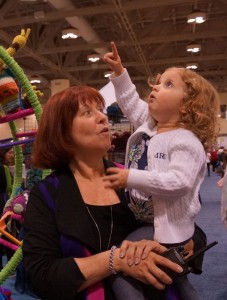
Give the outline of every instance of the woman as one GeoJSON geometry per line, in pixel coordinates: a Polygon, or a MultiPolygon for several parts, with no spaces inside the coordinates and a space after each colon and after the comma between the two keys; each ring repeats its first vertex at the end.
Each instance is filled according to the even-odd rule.
{"type": "MultiPolygon", "coordinates": [[[[2,216],[5,205],[8,199],[9,199],[12,192],[12,183],[13,179],[10,173],[10,171],[9,166],[13,163],[14,157],[14,152],[12,147],[10,148],[6,148],[0,149],[0,215],[2,216]]],[[[7,258],[9,261],[14,253],[14,251],[13,250],[7,247],[0,245],[0,268],[1,270],[3,266],[2,263],[2,258],[3,254],[6,254],[7,258]]],[[[3,236],[1,237],[6,240],[7,240],[7,238],[3,236]]]]}
{"type": "Polygon", "coordinates": [[[6,185],[4,191],[5,195],[4,200],[4,202],[6,202],[10,196],[12,191],[12,183],[13,179],[10,173],[10,171],[9,167],[13,164],[14,160],[14,152],[12,147],[10,148],[6,148],[0,149],[0,162],[4,168],[4,176],[6,181],[6,185]]]}
{"type": "Polygon", "coordinates": [[[171,284],[172,280],[157,266],[164,266],[178,273],[182,271],[181,267],[159,255],[166,248],[153,241],[130,242],[131,249],[142,249],[148,253],[146,258],[141,260],[139,264],[128,265],[127,258],[120,258],[119,249],[113,246],[121,243],[127,235],[139,226],[126,204],[123,190],[116,191],[104,187],[103,177],[105,176],[107,168],[115,165],[102,159],[111,146],[111,136],[107,118],[103,113],[104,101],[101,95],[94,89],[90,87],[71,87],[49,98],[44,110],[33,149],[33,163],[36,168],[52,168],[54,172],[36,185],[30,193],[24,224],[26,233],[23,244],[24,264],[31,284],[37,295],[43,299],[108,299],[115,299],[106,279],[112,274],[122,272],[143,282],[145,286],[151,289],[150,294],[154,295],[154,299],[163,299],[163,290],[166,284],[171,284]]]}

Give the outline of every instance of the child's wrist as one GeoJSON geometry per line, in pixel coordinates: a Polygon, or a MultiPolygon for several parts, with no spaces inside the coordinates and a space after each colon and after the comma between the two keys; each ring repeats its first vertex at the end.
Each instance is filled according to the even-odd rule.
{"type": "Polygon", "coordinates": [[[120,68],[117,72],[116,69],[113,73],[112,77],[118,77],[122,75],[120,74],[123,74],[125,70],[125,68],[121,67],[123,68],[120,68]]]}

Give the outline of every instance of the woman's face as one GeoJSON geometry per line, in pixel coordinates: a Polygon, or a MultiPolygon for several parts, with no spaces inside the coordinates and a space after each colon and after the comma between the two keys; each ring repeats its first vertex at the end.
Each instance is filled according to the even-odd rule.
{"type": "Polygon", "coordinates": [[[72,138],[74,143],[76,147],[76,156],[80,155],[96,153],[99,153],[104,156],[111,146],[111,137],[108,120],[106,116],[103,112],[103,107],[95,102],[85,104],[79,104],[79,109],[76,115],[73,120],[72,125],[72,138]]]}

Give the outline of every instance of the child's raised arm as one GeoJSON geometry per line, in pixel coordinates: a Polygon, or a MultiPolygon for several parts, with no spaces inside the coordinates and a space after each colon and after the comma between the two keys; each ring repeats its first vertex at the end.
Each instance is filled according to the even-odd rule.
{"type": "Polygon", "coordinates": [[[109,52],[105,54],[103,58],[104,62],[106,62],[110,67],[113,70],[114,74],[112,74],[116,77],[120,76],[124,71],[124,68],[122,64],[121,59],[118,53],[117,48],[114,42],[111,42],[111,44],[112,52],[109,52]]]}

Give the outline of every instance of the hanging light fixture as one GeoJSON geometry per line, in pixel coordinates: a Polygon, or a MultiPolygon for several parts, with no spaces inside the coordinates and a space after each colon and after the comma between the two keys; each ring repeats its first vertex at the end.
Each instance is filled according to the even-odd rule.
{"type": "Polygon", "coordinates": [[[191,69],[194,70],[198,68],[198,64],[196,63],[188,63],[186,66],[187,69],[191,69]]]}
{"type": "Polygon", "coordinates": [[[187,45],[186,51],[187,50],[189,52],[196,53],[200,51],[201,51],[201,44],[195,43],[194,43],[187,45]]]}
{"type": "Polygon", "coordinates": [[[100,55],[96,53],[92,54],[91,54],[87,56],[88,61],[92,62],[93,63],[99,61],[101,59],[101,55],[100,55]]]}
{"type": "Polygon", "coordinates": [[[73,28],[68,28],[70,29],[66,29],[62,30],[62,39],[75,39],[79,37],[79,31],[77,29],[73,28]]]}
{"type": "Polygon", "coordinates": [[[187,23],[195,23],[199,24],[205,22],[206,20],[206,13],[202,12],[198,10],[194,10],[193,12],[188,15],[187,19],[187,23]]]}
{"type": "Polygon", "coordinates": [[[41,79],[37,76],[32,76],[30,79],[30,83],[33,84],[37,84],[41,83],[41,79]]]}
{"type": "Polygon", "coordinates": [[[29,75],[30,83],[33,84],[38,84],[42,82],[41,78],[39,77],[41,76],[35,75],[31,75],[30,77],[29,75]]]}
{"type": "Polygon", "coordinates": [[[33,13],[35,19],[37,20],[41,20],[45,18],[45,12],[41,10],[39,11],[35,11],[34,14],[33,13]]]}

